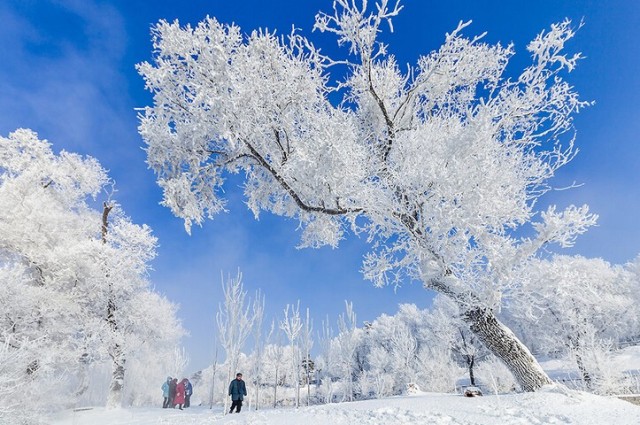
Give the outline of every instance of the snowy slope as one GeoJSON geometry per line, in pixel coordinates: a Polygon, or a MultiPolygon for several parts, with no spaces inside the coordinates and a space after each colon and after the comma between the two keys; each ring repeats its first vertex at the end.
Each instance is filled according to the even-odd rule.
{"type": "Polygon", "coordinates": [[[260,425],[362,425],[377,424],[392,425],[396,424],[473,425],[577,424],[584,425],[640,425],[640,407],[620,400],[567,390],[560,387],[550,387],[538,393],[495,395],[473,398],[467,398],[457,395],[428,393],[394,398],[318,406],[309,408],[248,411],[223,417],[219,409],[191,408],[184,411],[156,408],[138,408],[115,410],[98,409],[76,412],[62,412],[45,423],[52,425],[201,425],[207,424],[260,425]]]}

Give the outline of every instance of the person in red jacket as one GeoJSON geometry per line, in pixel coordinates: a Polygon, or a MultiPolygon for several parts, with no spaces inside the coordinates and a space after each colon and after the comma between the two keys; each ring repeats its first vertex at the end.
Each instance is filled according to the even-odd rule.
{"type": "Polygon", "coordinates": [[[178,383],[176,387],[176,395],[174,399],[174,403],[177,405],[180,410],[183,410],[183,405],[185,401],[185,383],[186,379],[184,379],[178,383]]]}

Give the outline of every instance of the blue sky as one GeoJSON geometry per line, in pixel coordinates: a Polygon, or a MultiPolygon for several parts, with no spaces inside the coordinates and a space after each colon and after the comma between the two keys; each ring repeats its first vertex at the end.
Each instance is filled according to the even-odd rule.
{"type": "MultiPolygon", "coordinates": [[[[245,286],[251,293],[261,287],[266,294],[268,317],[280,314],[285,305],[300,300],[302,308],[310,307],[316,330],[327,314],[334,326],[337,315],[344,310],[344,300],[352,300],[360,321],[371,320],[383,313],[395,313],[398,303],[411,302],[427,308],[431,297],[418,285],[376,289],[359,274],[365,242],[350,236],[338,249],[295,250],[299,236],[296,223],[264,214],[257,222],[244,205],[236,180],[227,185],[230,211],[186,235],[182,222],[158,204],[161,195],[152,172],[146,166],[134,108],[150,105],[151,97],[133,66],[151,57],[150,26],[162,18],[195,24],[209,14],[226,23],[236,22],[246,33],[261,26],[287,33],[293,23],[326,52],[339,52],[331,35],[310,32],[316,12],[331,9],[331,0],[236,0],[127,0],[6,0],[0,3],[0,133],[4,136],[18,127],[31,128],[53,143],[55,150],[63,149],[97,157],[117,183],[117,198],[134,222],[150,224],[160,244],[151,279],[157,290],[181,306],[180,315],[190,335],[183,342],[191,357],[190,370],[202,368],[210,361],[213,351],[214,317],[221,295],[221,275],[243,270],[245,286]]],[[[400,63],[414,63],[418,56],[437,48],[459,20],[474,20],[466,35],[488,32],[487,42],[514,42],[517,54],[510,69],[518,69],[529,61],[524,46],[541,30],[566,17],[586,23],[568,49],[583,52],[586,57],[569,79],[585,99],[595,100],[597,104],[576,116],[579,156],[558,174],[555,184],[559,188],[576,181],[582,187],[549,193],[543,201],[561,206],[586,203],[600,216],[599,225],[583,236],[569,252],[622,264],[640,254],[640,171],[640,4],[635,0],[585,0],[491,1],[464,0],[444,2],[405,0],[404,9],[394,22],[395,32],[384,36],[400,63]]]]}

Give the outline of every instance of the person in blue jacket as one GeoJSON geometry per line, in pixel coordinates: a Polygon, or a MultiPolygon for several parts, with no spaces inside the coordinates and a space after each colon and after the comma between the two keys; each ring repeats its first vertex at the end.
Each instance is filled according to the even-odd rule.
{"type": "Polygon", "coordinates": [[[171,377],[167,377],[167,379],[163,384],[161,388],[163,392],[163,393],[164,400],[162,408],[166,408],[169,406],[170,402],[169,395],[170,383],[172,379],[171,377]]]}
{"type": "Polygon", "coordinates": [[[229,394],[232,400],[232,404],[229,413],[233,413],[235,407],[236,413],[240,413],[243,399],[247,394],[245,383],[242,379],[242,373],[236,373],[236,379],[232,380],[229,386],[229,394]]]}

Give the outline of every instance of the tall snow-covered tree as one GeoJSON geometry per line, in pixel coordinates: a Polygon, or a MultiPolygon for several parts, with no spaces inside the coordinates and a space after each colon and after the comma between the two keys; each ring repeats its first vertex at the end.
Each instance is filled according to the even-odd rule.
{"type": "Polygon", "coordinates": [[[291,354],[291,378],[295,387],[295,405],[297,409],[300,404],[300,381],[299,377],[300,365],[299,341],[301,333],[303,329],[303,322],[300,315],[299,301],[296,305],[287,305],[283,312],[285,317],[280,322],[280,328],[286,336],[289,342],[289,346],[291,354]],[[288,312],[291,308],[291,313],[288,312]]]}
{"type": "Polygon", "coordinates": [[[337,362],[332,348],[333,344],[334,334],[328,316],[322,322],[322,326],[318,336],[321,354],[320,353],[319,361],[316,365],[320,381],[322,381],[324,403],[333,403],[333,376],[331,372],[337,362]]]}
{"type": "Polygon", "coordinates": [[[151,307],[171,306],[151,291],[146,275],[150,260],[155,256],[155,240],[148,227],[133,224],[116,203],[110,200],[108,233],[106,227],[107,209],[99,210],[91,206],[100,192],[108,193],[112,183],[97,160],[65,152],[56,155],[48,142],[41,140],[31,130],[19,130],[0,139],[0,241],[0,333],[2,340],[19,359],[31,358],[22,369],[23,399],[28,401],[30,409],[41,403],[48,408],[76,402],[88,388],[90,367],[112,363],[114,370],[109,400],[111,405],[121,403],[124,380],[124,359],[143,341],[160,352],[163,342],[181,337],[181,326],[166,327],[177,324],[174,310],[168,309],[164,323],[160,325],[149,320],[150,314],[140,315],[151,307]]]}
{"type": "Polygon", "coordinates": [[[358,1],[335,0],[332,13],[317,13],[315,29],[335,34],[340,45],[349,49],[344,58],[329,58],[297,31],[284,38],[268,31],[255,31],[245,37],[238,27],[207,18],[195,27],[160,21],[153,30],[154,62],[137,66],[154,96],[154,104],[143,111],[139,130],[147,145],[148,164],[155,170],[164,193],[163,204],[184,220],[187,230],[224,210],[223,187],[226,173],[244,172],[247,204],[257,217],[262,210],[299,220],[302,231],[301,247],[337,246],[350,227],[354,233],[368,233],[372,251],[364,257],[364,275],[378,286],[413,279],[455,301],[476,337],[507,365],[523,389],[531,392],[551,382],[524,344],[496,317],[504,287],[511,283],[511,270],[550,242],[568,246],[596,220],[586,206],[540,211],[538,199],[549,189],[555,172],[574,157],[572,115],[586,105],[564,78],[582,56],[564,54],[565,43],[574,36],[575,29],[568,20],[551,26],[527,45],[533,61],[518,74],[505,72],[515,46],[484,43],[481,36],[464,37],[468,23],[462,23],[445,37],[443,46],[419,58],[416,64],[403,70],[380,37],[384,23],[390,23],[402,8],[399,3],[358,1]],[[336,66],[344,78],[335,83],[328,74],[336,66]]]}
{"type": "Polygon", "coordinates": [[[307,406],[310,406],[311,392],[310,388],[311,384],[311,374],[315,372],[314,362],[311,357],[311,351],[314,343],[313,332],[313,322],[310,316],[309,307],[306,310],[306,317],[301,334],[301,350],[303,357],[302,366],[305,373],[305,377],[304,381],[307,387],[307,406]]]}
{"type": "Polygon", "coordinates": [[[261,379],[262,377],[262,366],[264,350],[263,329],[265,306],[265,296],[259,291],[257,291],[252,306],[252,314],[254,325],[253,324],[254,359],[252,372],[255,389],[255,395],[254,400],[255,406],[255,410],[258,410],[260,406],[260,389],[262,385],[261,379]]]}
{"type": "Polygon", "coordinates": [[[274,383],[273,388],[273,408],[277,408],[278,396],[278,387],[281,381],[283,381],[281,373],[281,367],[284,362],[284,348],[281,344],[281,340],[280,327],[273,321],[271,325],[270,331],[267,337],[267,344],[265,348],[265,354],[266,362],[270,365],[269,370],[265,370],[265,375],[269,375],[270,380],[274,383]]]}
{"type": "MultiPolygon", "coordinates": [[[[4,335],[3,342],[12,341],[9,346],[23,351],[22,358],[30,357],[29,363],[22,369],[24,397],[32,410],[47,390],[47,385],[64,370],[79,371],[85,362],[102,357],[102,346],[98,338],[101,321],[90,310],[98,283],[94,278],[100,275],[94,264],[99,250],[100,215],[88,205],[87,201],[96,196],[108,182],[108,177],[96,160],[65,152],[55,155],[48,142],[40,140],[33,131],[20,129],[0,140],[0,203],[3,207],[0,212],[0,283],[2,287],[0,326],[4,335]]],[[[58,400],[49,400],[54,406],[58,400]]]]}
{"type": "Polygon", "coordinates": [[[353,385],[355,355],[358,347],[359,333],[356,320],[356,314],[353,308],[353,303],[345,301],[345,310],[344,314],[340,314],[338,318],[338,333],[336,340],[338,350],[339,362],[341,369],[342,375],[347,381],[347,392],[346,396],[349,401],[353,401],[354,390],[353,385]]]}
{"type": "MultiPolygon", "coordinates": [[[[219,340],[225,352],[227,367],[227,383],[231,380],[232,374],[238,372],[238,365],[242,348],[251,332],[253,327],[253,318],[251,314],[251,306],[242,282],[242,274],[239,269],[235,278],[229,275],[225,281],[223,277],[223,286],[224,302],[220,304],[216,317],[219,340]]],[[[227,397],[225,397],[225,412],[227,409],[227,397]]],[[[226,387],[224,395],[226,396],[226,387]]]]}

